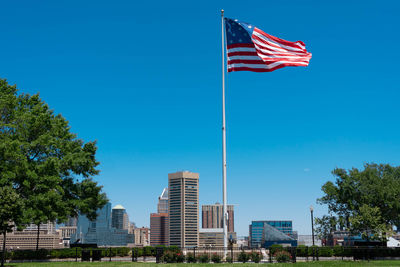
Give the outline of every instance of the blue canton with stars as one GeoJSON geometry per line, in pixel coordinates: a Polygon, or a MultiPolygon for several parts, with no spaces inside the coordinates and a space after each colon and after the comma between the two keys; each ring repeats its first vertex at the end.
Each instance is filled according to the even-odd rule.
{"type": "Polygon", "coordinates": [[[247,43],[251,44],[253,43],[251,39],[251,38],[254,28],[252,25],[235,20],[227,18],[225,18],[225,25],[226,31],[227,45],[230,45],[240,43],[247,43]]]}

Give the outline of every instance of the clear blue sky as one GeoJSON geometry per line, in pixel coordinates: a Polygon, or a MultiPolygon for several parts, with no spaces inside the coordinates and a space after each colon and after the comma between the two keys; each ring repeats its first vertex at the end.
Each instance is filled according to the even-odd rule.
{"type": "MultiPolygon", "coordinates": [[[[271,219],[291,219],[300,234],[310,234],[309,206],[321,195],[321,185],[333,176],[329,173],[336,167],[361,167],[368,162],[400,164],[400,128],[399,21],[400,7],[398,1],[250,1],[95,1],[3,1],[1,8],[0,76],[19,87],[21,92],[38,93],[57,112],[68,118],[73,131],[86,141],[97,140],[101,173],[96,179],[102,184],[113,205],[120,204],[126,207],[131,219],[139,226],[149,226],[149,213],[156,211],[157,197],[167,185],[167,173],[188,170],[200,173],[200,204],[210,204],[221,200],[221,58],[220,8],[225,8],[226,16],[248,22],[270,34],[292,41],[303,40],[313,55],[309,67],[286,68],[270,73],[234,72],[227,76],[227,123],[228,201],[236,205],[236,229],[239,235],[247,235],[250,220],[271,219]]],[[[327,210],[317,205],[315,215],[320,216],[327,210]]]]}

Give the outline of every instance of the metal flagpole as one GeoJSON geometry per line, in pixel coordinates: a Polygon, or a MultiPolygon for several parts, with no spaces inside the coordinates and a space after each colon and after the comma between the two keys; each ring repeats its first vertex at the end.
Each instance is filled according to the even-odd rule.
{"type": "Polygon", "coordinates": [[[222,26],[221,24],[222,34],[222,132],[223,164],[223,222],[224,244],[224,259],[226,259],[228,242],[227,223],[228,218],[227,209],[227,197],[226,174],[226,138],[225,115],[225,61],[224,57],[225,53],[224,48],[225,45],[224,40],[224,11],[222,8],[221,13],[221,18],[222,26]]]}

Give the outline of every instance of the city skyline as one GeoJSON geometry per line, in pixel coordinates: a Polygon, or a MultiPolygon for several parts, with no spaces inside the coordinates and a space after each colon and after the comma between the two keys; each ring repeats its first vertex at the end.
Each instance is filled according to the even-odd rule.
{"type": "Polygon", "coordinates": [[[56,114],[61,114],[69,121],[72,131],[85,141],[97,140],[100,174],[94,178],[103,188],[112,203],[121,203],[138,226],[149,226],[149,214],[156,211],[157,199],[162,189],[167,187],[166,174],[182,170],[190,170],[201,175],[199,205],[222,203],[221,172],[221,39],[220,8],[225,9],[225,16],[254,24],[268,33],[291,41],[303,40],[314,56],[307,68],[288,68],[265,74],[240,72],[227,74],[227,161],[228,203],[235,204],[235,230],[239,236],[248,235],[248,224],[254,220],[293,220],[293,227],[301,234],[311,234],[309,206],[314,205],[316,218],[326,214],[327,208],[316,204],[316,199],[322,196],[321,186],[333,177],[330,172],[337,167],[348,169],[372,162],[400,165],[400,142],[397,100],[400,96],[397,61],[400,55],[390,53],[388,48],[399,41],[397,25],[400,4],[395,0],[383,5],[380,1],[343,1],[272,2],[259,1],[254,5],[235,3],[231,1],[204,1],[198,6],[193,3],[177,2],[134,3],[129,1],[110,3],[106,1],[70,1],[66,3],[50,1],[20,1],[3,3],[4,14],[0,18],[7,41],[0,44],[3,53],[0,76],[17,85],[21,93],[38,93],[56,114]],[[166,53],[157,53],[160,43],[144,41],[153,39],[152,30],[158,30],[166,53]],[[372,64],[369,57],[372,35],[381,37],[372,48],[380,53],[372,64]],[[267,17],[264,10],[274,10],[267,17]],[[283,21],[280,14],[286,14],[283,21]]]}

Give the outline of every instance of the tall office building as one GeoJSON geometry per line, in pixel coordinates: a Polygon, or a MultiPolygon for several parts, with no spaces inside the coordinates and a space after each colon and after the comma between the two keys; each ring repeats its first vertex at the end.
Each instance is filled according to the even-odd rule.
{"type": "Polygon", "coordinates": [[[166,213],[152,213],[150,216],[150,244],[151,246],[162,245],[168,246],[169,233],[168,226],[168,214],[166,213]]]}
{"type": "Polygon", "coordinates": [[[128,230],[124,229],[117,229],[111,226],[111,203],[107,203],[102,209],[97,210],[98,217],[94,221],[90,221],[86,216],[82,215],[78,216],[77,228],[76,233],[71,235],[70,242],[73,243],[92,244],[96,244],[99,246],[127,246],[128,243],[134,243],[134,234],[128,234],[128,230]]]}
{"type": "Polygon", "coordinates": [[[116,228],[117,229],[123,229],[128,230],[129,226],[129,218],[127,213],[126,212],[125,208],[121,205],[116,205],[112,210],[112,227],[116,228]]]}
{"type": "Polygon", "coordinates": [[[157,209],[157,213],[168,213],[168,188],[164,188],[163,192],[162,193],[158,199],[159,200],[158,202],[157,209]]]}
{"type": "MultiPolygon", "coordinates": [[[[202,205],[202,228],[206,229],[215,228],[223,228],[223,205],[218,203],[214,204],[216,205],[202,205]]],[[[227,205],[228,218],[227,225],[228,232],[234,232],[234,209],[233,205],[227,205]]]]}
{"type": "Polygon", "coordinates": [[[169,185],[168,183],[169,195],[168,211],[169,217],[169,245],[174,245],[180,247],[197,247],[199,243],[199,198],[199,174],[186,171],[181,172],[171,173],[168,175],[169,185]]]}

